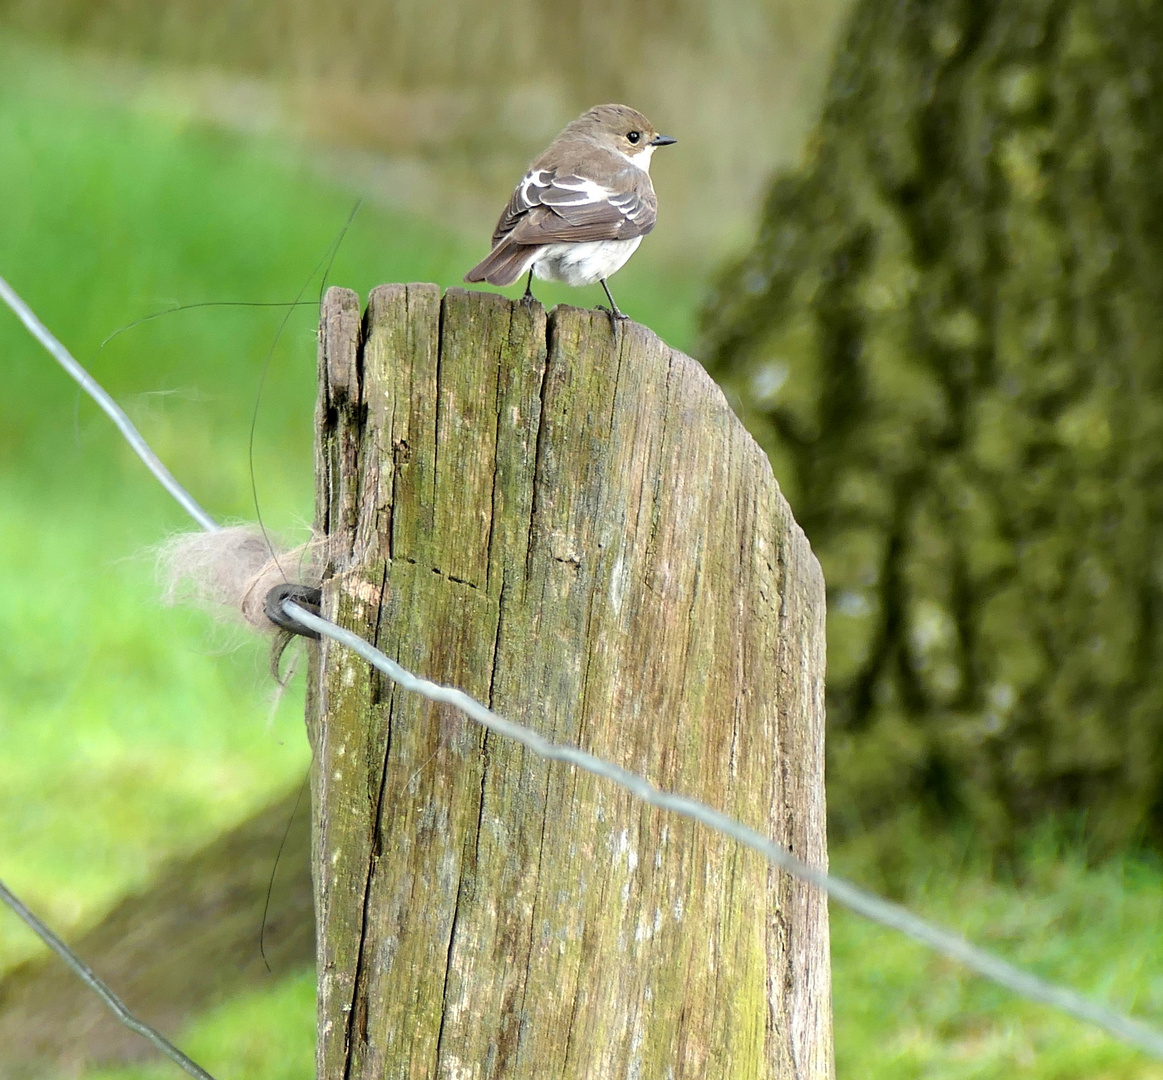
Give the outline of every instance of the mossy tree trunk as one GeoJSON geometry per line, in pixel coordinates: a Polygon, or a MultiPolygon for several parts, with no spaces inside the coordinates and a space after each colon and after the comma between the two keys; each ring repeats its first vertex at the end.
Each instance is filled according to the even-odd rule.
{"type": "MultiPolygon", "coordinates": [[[[323,609],[420,673],[462,687],[499,712],[728,810],[820,866],[825,863],[822,773],[822,583],[815,561],[778,492],[765,459],[699,366],[630,323],[616,344],[604,315],[472,293],[413,284],[375,289],[362,325],[357,296],[332,289],[323,309],[317,523],[331,540],[323,609]]],[[[827,911],[823,897],[703,828],[653,810],[588,774],[546,763],[468,723],[456,711],[398,691],[346,650],[323,642],[312,680],[321,1080],[391,1077],[829,1077],[831,1070],[827,911]]]]}
{"type": "Polygon", "coordinates": [[[704,323],[709,365],[772,458],[776,474],[823,564],[829,587],[829,800],[836,825],[866,830],[910,800],[968,819],[998,842],[1052,811],[1083,811],[1093,839],[1111,845],[1159,828],[1163,767],[1163,220],[1158,176],[1163,153],[1163,6],[1121,0],[861,0],[835,69],[824,115],[803,171],[774,183],[754,250],[726,274],[704,323]]]}

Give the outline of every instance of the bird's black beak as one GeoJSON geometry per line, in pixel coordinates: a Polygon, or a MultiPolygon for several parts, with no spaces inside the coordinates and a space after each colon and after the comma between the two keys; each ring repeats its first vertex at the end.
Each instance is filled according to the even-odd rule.
{"type": "Polygon", "coordinates": [[[667,135],[657,134],[651,141],[651,146],[661,146],[673,144],[677,142],[677,138],[667,135]]]}

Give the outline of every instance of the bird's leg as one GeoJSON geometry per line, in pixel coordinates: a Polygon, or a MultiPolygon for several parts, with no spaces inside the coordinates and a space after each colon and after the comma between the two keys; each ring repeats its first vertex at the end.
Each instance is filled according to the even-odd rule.
{"type": "Polygon", "coordinates": [[[599,304],[599,309],[607,312],[610,317],[612,330],[617,337],[618,322],[628,320],[628,316],[621,312],[613,298],[606,281],[603,277],[599,280],[605,292],[610,304],[609,309],[599,304]]]}
{"type": "Polygon", "coordinates": [[[531,301],[535,299],[532,293],[533,270],[530,267],[526,282],[526,287],[522,299],[531,301]]]}

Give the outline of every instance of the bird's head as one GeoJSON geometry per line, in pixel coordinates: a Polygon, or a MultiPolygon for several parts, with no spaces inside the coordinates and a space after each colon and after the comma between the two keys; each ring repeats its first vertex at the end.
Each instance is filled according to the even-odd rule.
{"type": "Polygon", "coordinates": [[[618,104],[597,105],[589,110],[570,125],[577,133],[585,136],[607,149],[613,150],[647,172],[654,149],[677,141],[674,137],[658,133],[644,115],[627,106],[618,104]]]}

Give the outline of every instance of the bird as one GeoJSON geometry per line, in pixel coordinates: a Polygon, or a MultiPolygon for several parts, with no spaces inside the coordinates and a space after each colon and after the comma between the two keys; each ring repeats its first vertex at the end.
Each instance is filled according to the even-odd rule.
{"type": "Polygon", "coordinates": [[[677,142],[676,138],[658,133],[642,113],[620,103],[594,106],[565,127],[534,162],[517,185],[494,230],[490,254],[464,276],[466,281],[508,286],[527,273],[525,298],[532,298],[532,277],[579,286],[600,283],[609,301],[612,326],[627,318],[615,303],[606,280],[624,265],[656,223],[657,201],[648,169],[654,149],[677,142]]]}

